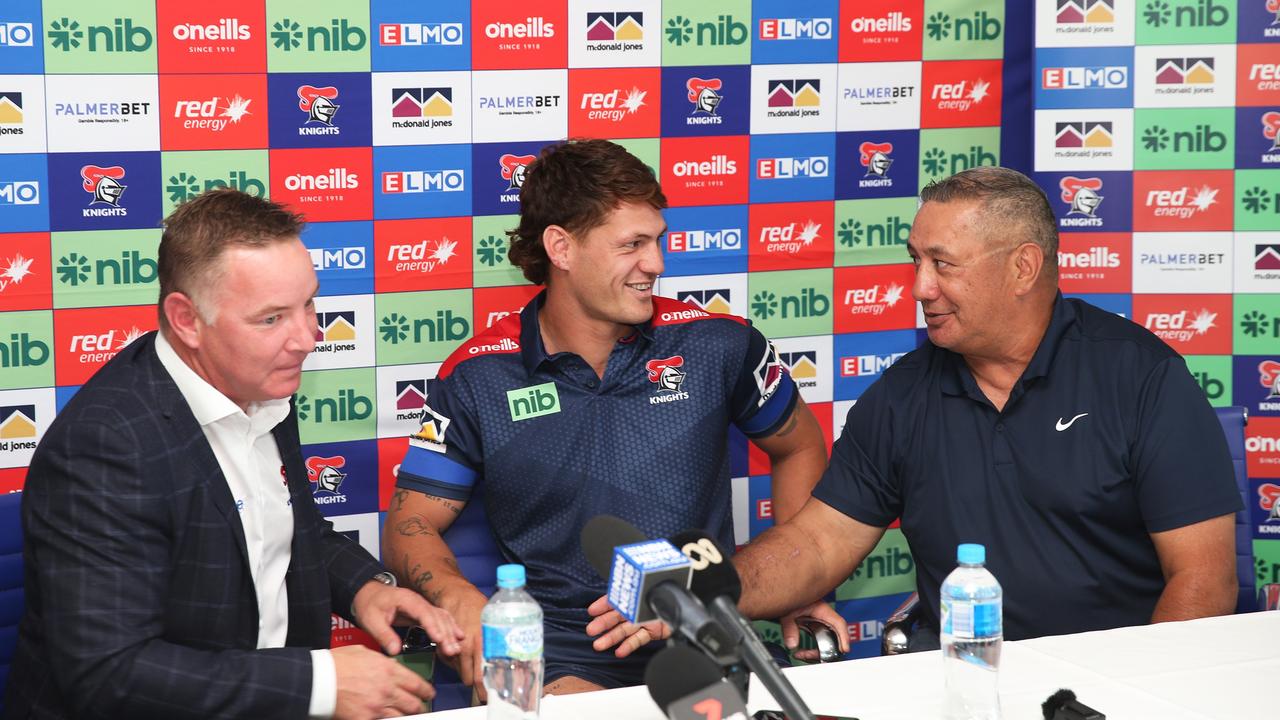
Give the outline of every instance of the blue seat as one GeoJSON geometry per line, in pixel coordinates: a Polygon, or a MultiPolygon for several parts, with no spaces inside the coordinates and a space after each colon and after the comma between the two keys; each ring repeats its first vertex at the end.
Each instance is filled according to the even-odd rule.
{"type": "Polygon", "coordinates": [[[1247,423],[1247,410],[1242,407],[1222,407],[1215,410],[1223,428],[1232,460],[1237,487],[1240,494],[1244,509],[1237,513],[1236,528],[1237,576],[1240,584],[1236,613],[1251,612],[1257,610],[1256,583],[1252,546],[1252,537],[1249,510],[1249,490],[1246,468],[1245,427],[1247,423]]]}
{"type": "MultiPolygon", "coordinates": [[[[497,566],[504,562],[492,533],[485,514],[482,487],[477,486],[462,512],[443,536],[458,561],[460,572],[486,596],[491,596],[495,590],[497,566]]],[[[441,662],[436,662],[432,682],[438,692],[432,706],[433,711],[468,707],[471,703],[472,689],[462,684],[454,670],[441,662]]]]}
{"type": "Polygon", "coordinates": [[[6,684],[16,645],[18,624],[22,616],[24,607],[22,541],[20,510],[21,506],[21,493],[0,494],[0,711],[3,710],[4,689],[6,684]]]}

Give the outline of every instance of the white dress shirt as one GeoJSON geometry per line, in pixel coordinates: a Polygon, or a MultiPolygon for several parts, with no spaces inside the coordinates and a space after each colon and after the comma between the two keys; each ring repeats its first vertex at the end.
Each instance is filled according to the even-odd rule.
{"type": "MultiPolygon", "coordinates": [[[[294,522],[282,458],[271,430],[288,416],[290,410],[288,398],[250,404],[247,413],[193,371],[176,353],[162,333],[156,335],[157,356],[181,392],[211,447],[237,507],[244,532],[249,565],[256,592],[259,618],[257,648],[283,648],[287,638],[289,614],[286,577],[291,558],[294,522]]],[[[336,706],[336,676],[332,657],[328,649],[312,650],[313,681],[309,712],[312,718],[331,718],[336,706]]]]}

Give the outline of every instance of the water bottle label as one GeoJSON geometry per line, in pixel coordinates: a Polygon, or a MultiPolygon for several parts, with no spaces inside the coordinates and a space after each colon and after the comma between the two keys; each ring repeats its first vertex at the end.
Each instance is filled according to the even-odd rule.
{"type": "Polygon", "coordinates": [[[941,606],[941,629],[944,634],[949,634],[958,639],[978,639],[1002,636],[1002,621],[1001,604],[997,602],[957,602],[943,599],[941,606]]]}
{"type": "Polygon", "coordinates": [[[541,658],[543,649],[543,627],[539,624],[514,626],[482,625],[483,656],[485,660],[497,658],[509,658],[517,660],[536,660],[541,658]]]}

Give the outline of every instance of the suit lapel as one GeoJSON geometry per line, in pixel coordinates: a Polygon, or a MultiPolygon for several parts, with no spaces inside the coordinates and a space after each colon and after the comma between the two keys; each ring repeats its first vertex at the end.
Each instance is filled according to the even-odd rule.
{"type": "Polygon", "coordinates": [[[327,602],[328,592],[317,581],[325,576],[317,565],[313,535],[309,530],[312,519],[304,510],[309,507],[311,488],[302,456],[295,409],[292,405],[290,415],[272,430],[284,467],[294,521],[294,531],[289,568],[286,577],[290,616],[286,646],[325,647],[328,641],[324,631],[328,613],[314,608],[316,598],[321,597],[327,602]]]}

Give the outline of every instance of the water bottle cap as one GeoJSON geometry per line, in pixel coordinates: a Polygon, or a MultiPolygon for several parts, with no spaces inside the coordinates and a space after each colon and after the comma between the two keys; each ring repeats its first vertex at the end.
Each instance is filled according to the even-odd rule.
{"type": "Polygon", "coordinates": [[[515,588],[524,586],[526,582],[526,575],[524,566],[519,564],[504,564],[497,567],[497,585],[501,588],[515,588]]]}
{"type": "Polygon", "coordinates": [[[957,561],[962,564],[981,564],[985,563],[985,548],[983,544],[969,543],[959,544],[957,551],[957,561]]]}

